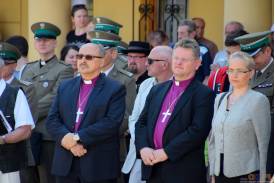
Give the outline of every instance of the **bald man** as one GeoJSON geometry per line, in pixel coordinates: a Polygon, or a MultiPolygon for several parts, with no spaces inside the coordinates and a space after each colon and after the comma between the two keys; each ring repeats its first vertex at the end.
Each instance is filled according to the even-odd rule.
{"type": "Polygon", "coordinates": [[[48,131],[56,142],[52,173],[57,176],[57,183],[115,183],[119,173],[119,129],[122,122],[125,109],[125,99],[126,91],[124,86],[117,81],[111,79],[100,73],[103,62],[103,58],[105,54],[104,48],[100,45],[89,43],[81,47],[77,56],[77,63],[80,76],[62,83],[59,88],[47,120],[47,127],[48,131]]]}
{"type": "Polygon", "coordinates": [[[142,82],[139,92],[136,98],[132,114],[129,118],[129,130],[131,135],[130,144],[130,148],[122,170],[123,173],[130,174],[129,183],[142,183],[141,178],[141,160],[136,158],[136,151],[134,143],[135,141],[135,125],[140,115],[145,103],[145,100],[151,88],[155,85],[166,81],[172,78],[171,63],[172,55],[172,49],[167,46],[157,46],[152,49],[148,57],[148,60],[146,64],[147,68],[148,74],[152,78],[149,78],[142,82]]]}

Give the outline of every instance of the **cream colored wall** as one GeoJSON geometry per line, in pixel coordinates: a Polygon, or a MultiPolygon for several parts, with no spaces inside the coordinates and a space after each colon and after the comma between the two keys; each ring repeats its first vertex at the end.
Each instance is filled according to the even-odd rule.
{"type": "Polygon", "coordinates": [[[20,35],[22,32],[22,26],[21,28],[22,22],[22,4],[24,4],[23,0],[1,0],[0,3],[0,29],[1,39],[4,40],[11,36],[16,35],[20,35]]]}
{"type": "MultiPolygon", "coordinates": [[[[115,21],[119,23],[124,26],[120,29],[120,33],[119,33],[122,38],[122,40],[128,43],[129,41],[133,39],[133,16],[132,12],[133,2],[136,4],[139,2],[136,0],[117,0],[113,1],[107,0],[94,0],[94,6],[93,8],[94,12],[94,16],[102,16],[110,19],[115,21]]],[[[135,32],[137,32],[137,25],[139,25],[135,23],[135,32]]],[[[137,15],[135,15],[135,20],[137,19],[137,15]]],[[[135,4],[135,9],[137,9],[137,7],[135,4]]]]}
{"type": "Polygon", "coordinates": [[[57,38],[58,44],[56,51],[56,54],[59,58],[60,54],[60,51],[64,45],[65,43],[66,38],[66,34],[68,33],[71,28],[71,20],[70,16],[71,2],[68,0],[29,0],[28,5],[28,33],[30,49],[29,54],[29,59],[33,61],[39,59],[39,57],[33,45],[33,34],[30,28],[32,24],[37,22],[44,21],[52,23],[59,27],[61,30],[61,35],[57,38]]]}
{"type": "Polygon", "coordinates": [[[224,5],[223,0],[189,0],[188,3],[188,18],[190,19],[194,17],[201,17],[205,20],[206,24],[205,31],[205,37],[215,42],[219,48],[220,50],[223,46],[223,28],[224,22],[223,24],[224,16],[223,18],[224,10],[224,5]]]}
{"type": "Polygon", "coordinates": [[[272,24],[273,20],[273,0],[224,0],[224,5],[225,9],[224,14],[224,24],[225,24],[230,21],[235,20],[242,22],[244,24],[245,28],[248,32],[257,32],[267,30],[269,30],[272,24]]]}

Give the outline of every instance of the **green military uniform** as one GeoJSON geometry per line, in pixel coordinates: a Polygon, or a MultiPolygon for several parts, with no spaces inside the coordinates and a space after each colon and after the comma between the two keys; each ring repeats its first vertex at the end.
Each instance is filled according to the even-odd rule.
{"type": "MultiPolygon", "coordinates": [[[[32,82],[35,88],[38,103],[37,107],[38,113],[38,118],[35,129],[32,137],[32,141],[35,141],[35,145],[33,145],[34,153],[35,157],[37,157],[36,161],[40,162],[40,166],[38,168],[40,183],[44,183],[55,182],[54,176],[50,174],[51,169],[52,159],[54,151],[54,142],[48,133],[45,126],[46,119],[51,106],[56,95],[59,84],[64,80],[69,78],[73,78],[73,69],[68,65],[63,62],[58,60],[54,53],[53,56],[47,60],[38,60],[27,64],[22,72],[22,76],[21,79],[27,81],[32,82]]],[[[52,24],[45,22],[39,22],[34,24],[33,24],[31,28],[35,39],[56,39],[57,36],[60,35],[60,29],[56,26],[52,24]]],[[[37,182],[31,178],[35,175],[33,175],[37,170],[30,169],[29,172],[24,172],[26,178],[25,182],[37,182]]]]}
{"type": "MultiPolygon", "coordinates": [[[[128,129],[128,121],[129,115],[131,115],[134,103],[136,96],[136,89],[135,80],[132,73],[129,72],[120,68],[115,64],[113,64],[110,72],[109,72],[107,76],[122,83],[126,88],[126,108],[123,122],[120,128],[120,149],[121,163],[125,160],[127,153],[126,143],[125,136],[128,129]]],[[[118,46],[121,38],[114,34],[101,31],[92,31],[88,33],[91,37],[91,42],[97,44],[101,44],[103,45],[105,49],[107,49],[111,47],[116,47],[118,46]]],[[[121,178],[118,182],[123,182],[121,178]]],[[[112,62],[115,63],[118,58],[112,62]]]]}
{"type": "Polygon", "coordinates": [[[36,125],[35,131],[37,131],[43,134],[43,139],[50,140],[52,139],[48,134],[45,127],[45,123],[49,110],[57,91],[59,85],[62,80],[73,77],[73,69],[68,65],[63,62],[58,60],[56,56],[55,56],[49,60],[46,65],[41,68],[40,60],[27,64],[23,71],[22,75],[22,79],[28,81],[33,82],[35,88],[38,101],[38,121],[36,125]]]}
{"type": "MultiPolygon", "coordinates": [[[[270,103],[271,117],[271,136],[269,144],[267,159],[267,164],[266,173],[269,175],[266,177],[272,177],[272,176],[274,172],[274,139],[273,141],[274,135],[274,61],[271,55],[270,54],[270,59],[269,63],[265,66],[265,68],[261,70],[257,70],[251,81],[251,88],[263,94],[268,97],[270,103]]],[[[269,46],[270,48],[270,44],[274,44],[271,41],[270,37],[271,31],[264,31],[266,32],[261,32],[248,34],[237,38],[235,40],[240,43],[241,50],[245,52],[246,52],[252,56],[254,56],[261,51],[263,47],[269,46]]]]}

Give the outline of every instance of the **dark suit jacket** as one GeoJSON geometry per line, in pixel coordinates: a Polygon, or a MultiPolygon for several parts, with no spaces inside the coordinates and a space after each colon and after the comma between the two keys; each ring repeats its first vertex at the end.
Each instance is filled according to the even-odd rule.
{"type": "MultiPolygon", "coordinates": [[[[119,173],[119,129],[122,122],[125,109],[125,87],[118,82],[106,77],[104,74],[101,73],[92,92],[89,97],[78,132],[81,142],[87,150],[87,154],[86,154],[80,158],[80,164],[81,168],[80,172],[85,181],[97,181],[105,179],[112,179],[118,177],[119,173]]],[[[71,165],[72,167],[73,154],[61,146],[61,141],[65,134],[73,131],[76,117],[77,105],[81,80],[80,76],[76,78],[63,82],[58,89],[57,95],[49,113],[46,125],[48,131],[56,142],[52,171],[53,174],[61,176],[66,176],[70,173],[71,165]]]]}
{"type": "MultiPolygon", "coordinates": [[[[163,136],[163,146],[164,150],[168,156],[168,160],[153,166],[148,166],[142,165],[142,178],[146,180],[150,179],[151,173],[155,166],[160,167],[162,172],[160,176],[163,181],[169,183],[202,183],[206,182],[206,172],[204,158],[204,144],[210,130],[213,112],[214,98],[212,91],[196,80],[193,80],[179,99],[169,120],[163,136]]],[[[172,84],[172,81],[168,81],[164,83],[154,86],[151,90],[146,100],[145,106],[136,125],[136,143],[137,155],[143,147],[147,147],[154,148],[153,136],[156,123],[164,99],[172,84]]]]}

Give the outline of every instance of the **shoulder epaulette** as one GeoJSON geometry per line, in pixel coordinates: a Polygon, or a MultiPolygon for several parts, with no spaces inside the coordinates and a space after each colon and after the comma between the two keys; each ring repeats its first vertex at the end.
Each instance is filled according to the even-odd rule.
{"type": "Polygon", "coordinates": [[[128,76],[129,77],[133,77],[134,74],[126,70],[120,69],[118,69],[119,72],[123,74],[128,76]]]}

